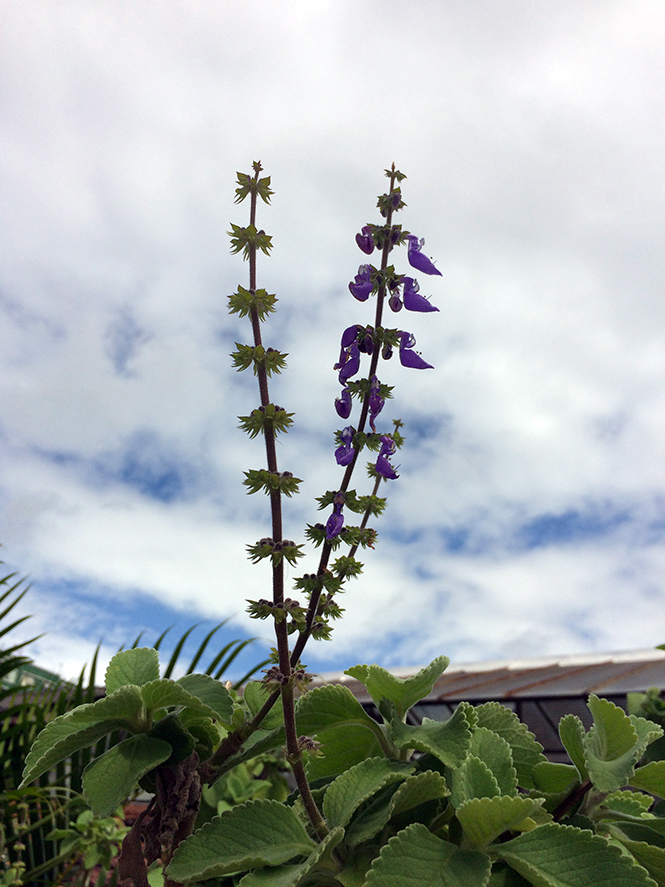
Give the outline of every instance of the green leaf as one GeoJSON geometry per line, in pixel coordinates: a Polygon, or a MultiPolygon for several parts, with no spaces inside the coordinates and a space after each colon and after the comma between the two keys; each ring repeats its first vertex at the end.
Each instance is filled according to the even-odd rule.
{"type": "Polygon", "coordinates": [[[497,781],[501,795],[517,795],[517,774],[512,761],[511,749],[507,741],[496,733],[484,727],[479,726],[473,731],[469,753],[477,757],[487,765],[497,781]]]}
{"type": "Polygon", "coordinates": [[[374,860],[366,878],[367,887],[449,887],[486,887],[490,876],[490,861],[488,855],[474,851],[462,850],[430,833],[426,827],[419,823],[414,823],[394,836],[383,848],[378,858],[374,860]]]}
{"type": "Polygon", "coordinates": [[[497,797],[501,795],[498,783],[488,766],[481,760],[475,756],[469,755],[461,766],[453,770],[451,776],[451,801],[454,807],[458,807],[465,802],[473,798],[486,798],[497,797]]]}
{"type": "Polygon", "coordinates": [[[594,724],[585,739],[585,762],[591,781],[600,791],[613,792],[627,785],[634,772],[635,766],[640,756],[642,745],[636,729],[628,715],[611,701],[599,698],[592,694],[589,698],[588,706],[594,719],[594,724]]]}
{"type": "Polygon", "coordinates": [[[395,704],[399,716],[403,717],[407,710],[430,693],[435,683],[448,666],[450,660],[444,656],[440,656],[416,674],[404,679],[396,677],[386,670],[376,665],[358,665],[348,669],[345,673],[359,680],[367,689],[375,703],[379,704],[383,697],[395,704]]]}
{"type": "Polygon", "coordinates": [[[144,709],[139,688],[132,685],[120,687],[111,695],[92,703],[82,705],[54,719],[41,731],[26,758],[21,787],[25,786],[77,751],[93,744],[108,733],[118,729],[123,729],[133,732],[141,732],[148,729],[148,724],[143,717],[144,709]]]}
{"type": "Polygon", "coordinates": [[[602,802],[602,808],[617,813],[630,816],[639,817],[648,812],[654,800],[652,796],[629,790],[624,790],[609,794],[602,802]]]}
{"type": "Polygon", "coordinates": [[[654,761],[637,768],[629,780],[630,785],[661,798],[665,798],[665,761],[654,761]]]}
{"type": "Polygon", "coordinates": [[[550,823],[546,823],[504,844],[493,845],[493,852],[501,858],[536,887],[631,887],[655,887],[655,883],[649,878],[644,869],[635,864],[616,847],[589,831],[550,823]]]}
{"type": "Polygon", "coordinates": [[[329,685],[311,690],[299,699],[296,710],[298,733],[310,736],[327,729],[354,725],[369,730],[380,743],[384,744],[385,740],[380,725],[367,714],[348,688],[335,685],[329,685]]]}
{"type": "MultiPolygon", "coordinates": [[[[244,876],[240,881],[238,887],[297,887],[309,873],[314,872],[322,859],[329,857],[332,851],[340,842],[344,836],[344,829],[336,828],[331,831],[310,855],[306,861],[299,865],[292,865],[259,869],[244,876]]],[[[316,883],[322,885],[326,883],[320,874],[316,883]]]]}
{"type": "Polygon", "coordinates": [[[146,683],[159,679],[159,663],[157,650],[150,648],[133,648],[118,653],[112,658],[106,671],[105,681],[107,697],[111,695],[119,688],[126,685],[132,685],[141,686],[146,683]]]}
{"type": "Polygon", "coordinates": [[[471,741],[471,731],[463,706],[459,706],[447,721],[439,722],[424,718],[420,726],[410,726],[397,719],[393,720],[390,727],[390,735],[398,749],[413,748],[423,752],[429,752],[449,767],[456,767],[464,760],[471,741]]]}
{"type": "Polygon", "coordinates": [[[368,758],[374,758],[382,754],[382,748],[375,735],[363,727],[355,725],[335,727],[321,731],[316,736],[322,747],[318,755],[312,755],[308,757],[306,766],[308,778],[312,781],[323,777],[336,776],[368,758]]]}
{"type": "Polygon", "coordinates": [[[576,767],[568,764],[545,761],[538,764],[533,771],[534,786],[538,791],[546,793],[558,793],[567,792],[572,789],[574,783],[579,783],[579,775],[576,767]]]}
{"type": "Polygon", "coordinates": [[[391,815],[398,815],[414,808],[428,801],[443,798],[450,794],[445,778],[442,775],[431,770],[427,770],[409,776],[399,787],[393,796],[391,802],[391,815]]]}
{"type": "Polygon", "coordinates": [[[498,702],[489,702],[475,707],[475,711],[478,718],[477,725],[493,731],[507,741],[511,749],[513,764],[517,772],[518,784],[525,789],[534,788],[533,774],[534,768],[547,760],[543,752],[543,747],[516,714],[498,702]]]}
{"type": "Polygon", "coordinates": [[[172,750],[168,742],[141,733],[123,741],[89,764],[84,771],[82,781],[84,797],[96,815],[103,817],[112,815],[118,807],[131,793],[141,777],[170,757],[172,750]]]}
{"type": "MultiPolygon", "coordinates": [[[[215,709],[190,693],[181,683],[168,679],[160,679],[144,684],[140,690],[141,696],[147,708],[151,712],[173,707],[185,707],[214,719],[219,719],[219,715],[215,709]]],[[[197,677],[208,677],[202,675],[197,677]]]]}
{"type": "Polygon", "coordinates": [[[473,798],[459,805],[455,813],[463,828],[468,845],[475,849],[483,849],[502,834],[503,832],[517,828],[536,813],[542,805],[543,800],[528,798],[523,796],[515,797],[502,796],[504,797],[493,797],[473,798]]]}
{"type": "Polygon", "coordinates": [[[414,770],[414,766],[396,762],[389,761],[384,758],[373,758],[361,762],[338,776],[328,788],[324,800],[323,811],[326,822],[333,826],[346,826],[357,808],[379,790],[390,783],[403,780],[414,770]]]}
{"type": "Polygon", "coordinates": [[[613,836],[619,840],[623,845],[632,855],[640,865],[644,867],[650,875],[660,887],[665,887],[665,848],[641,841],[636,841],[630,840],[622,835],[620,829],[612,827],[610,830],[613,836]]]}
{"type": "Polygon", "coordinates": [[[293,809],[273,800],[255,800],[234,808],[213,819],[179,845],[166,871],[172,881],[199,881],[266,865],[277,866],[298,856],[309,856],[318,846],[310,837],[293,809]]]}
{"type": "Polygon", "coordinates": [[[197,699],[215,713],[214,718],[227,726],[231,724],[234,702],[227,688],[218,680],[206,674],[187,674],[179,679],[176,683],[184,687],[189,694],[197,699]]]}
{"type": "Polygon", "coordinates": [[[584,749],[586,736],[584,726],[580,718],[572,714],[568,714],[563,717],[559,724],[559,736],[571,760],[577,769],[580,781],[583,782],[588,778],[588,774],[585,761],[585,754],[584,749]]]}
{"type": "MultiPolygon", "coordinates": [[[[269,697],[271,695],[265,686],[262,681],[253,681],[246,684],[243,690],[243,699],[253,717],[258,713],[269,697]]],[[[267,730],[277,728],[283,723],[283,708],[279,701],[272,708],[267,716],[262,722],[262,728],[267,730]]]]}

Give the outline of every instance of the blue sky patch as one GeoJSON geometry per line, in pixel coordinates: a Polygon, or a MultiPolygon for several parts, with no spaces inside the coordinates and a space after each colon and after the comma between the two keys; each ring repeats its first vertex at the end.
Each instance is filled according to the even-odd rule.
{"type": "Polygon", "coordinates": [[[517,547],[528,550],[548,546],[600,538],[609,535],[630,519],[630,514],[627,510],[615,511],[609,508],[605,510],[590,510],[586,512],[575,509],[570,509],[559,514],[547,513],[534,517],[517,529],[514,537],[517,547]]]}

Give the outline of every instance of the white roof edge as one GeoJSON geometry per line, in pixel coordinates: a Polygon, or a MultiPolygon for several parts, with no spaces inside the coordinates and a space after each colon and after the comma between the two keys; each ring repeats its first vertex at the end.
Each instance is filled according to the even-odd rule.
{"type": "MultiPolygon", "coordinates": [[[[502,670],[516,671],[559,666],[564,667],[577,666],[587,666],[609,662],[644,662],[665,660],[665,651],[657,648],[645,648],[636,650],[584,653],[533,657],[529,658],[491,660],[452,664],[443,673],[448,676],[458,673],[479,673],[502,670]]],[[[356,682],[358,680],[341,672],[327,672],[317,674],[315,681],[342,683],[356,682]]],[[[418,672],[424,666],[387,668],[395,677],[407,677],[418,672]]]]}

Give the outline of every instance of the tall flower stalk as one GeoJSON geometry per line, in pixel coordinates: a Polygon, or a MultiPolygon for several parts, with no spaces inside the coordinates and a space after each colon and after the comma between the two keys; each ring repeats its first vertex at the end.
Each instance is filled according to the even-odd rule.
{"type": "Polygon", "coordinates": [[[233,360],[238,371],[252,367],[259,383],[260,404],[249,415],[240,417],[240,425],[252,438],[263,434],[268,468],[247,470],[244,481],[251,494],[262,490],[270,497],[271,533],[247,548],[253,563],[270,558],[272,569],[272,598],[248,601],[252,618],[273,618],[276,641],[272,667],[267,670],[264,682],[271,696],[252,722],[223,742],[212,764],[221,764],[245,739],[280,696],[284,715],[287,753],[307,815],[316,834],[322,839],[328,831],[310,790],[303,761],[303,751],[314,748],[311,738],[297,735],[294,698],[310,679],[300,659],[308,639],[328,639],[332,621],[343,613],[336,600],[345,581],[360,574],[364,566],[355,556],[359,548],[373,547],[378,535],[368,522],[383,512],[387,500],[377,495],[382,483],[399,477],[391,460],[403,442],[400,419],[394,420],[392,431],[377,430],[377,421],[392,391],[377,375],[381,360],[390,360],[396,350],[403,366],[421,369],[431,367],[414,349],[415,339],[411,332],[384,327],[383,316],[386,302],[392,311],[438,311],[419,291],[418,281],[397,271],[389,261],[393,249],[408,243],[407,261],[423,274],[441,274],[422,251],[423,242],[393,221],[394,215],[404,207],[400,186],[405,176],[393,166],[386,171],[390,189],[377,200],[382,222],[363,226],[355,241],[366,256],[379,252],[379,265],[362,264],[348,290],[361,303],[376,295],[373,325],[353,324],[342,332],[339,358],[335,366],[342,389],[334,405],[340,419],[349,420],[356,400],[359,407],[358,421],[336,432],[335,459],[344,471],[339,487],[318,498],[320,509],[333,508],[326,522],[307,526],[306,537],[321,549],[316,573],[305,573],[294,581],[296,588],[306,596],[306,606],[284,594],[284,560],[293,565],[304,555],[303,546],[283,537],[282,497],[295,494],[301,481],[289,471],[279,471],[276,454],[276,437],[290,428],[293,415],[271,401],[268,380],[284,368],[286,355],[262,343],[262,324],[275,309],[276,297],[257,287],[257,253],[271,254],[272,238],[255,225],[259,199],[269,205],[272,193],[269,176],[261,177],[262,165],[255,161],[252,174],[237,174],[236,204],[250,198],[249,226],[231,225],[232,253],[241,253],[249,265],[249,287],[240,286],[229,298],[229,311],[251,320],[253,345],[236,344],[233,360]],[[360,495],[350,485],[362,449],[375,453],[367,467],[372,483],[370,494],[360,495]],[[367,377],[357,378],[364,357],[370,358],[367,377]],[[361,516],[358,526],[345,524],[348,511],[361,516]],[[348,553],[330,560],[342,543],[348,545],[348,553]],[[288,638],[293,634],[296,639],[291,649],[288,638]]]}

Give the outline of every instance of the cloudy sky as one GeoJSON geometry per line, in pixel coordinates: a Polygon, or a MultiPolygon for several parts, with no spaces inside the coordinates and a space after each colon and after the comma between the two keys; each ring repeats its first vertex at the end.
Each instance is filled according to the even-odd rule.
{"type": "Polygon", "coordinates": [[[377,220],[375,204],[392,161],[405,173],[403,225],[422,238],[444,276],[420,281],[440,313],[395,315],[435,370],[417,371],[386,362],[380,378],[396,388],[384,418],[402,417],[407,438],[375,551],[342,602],[348,612],[329,643],[310,647],[305,660],[322,672],[364,661],[418,666],[441,652],[460,661],[649,647],[665,641],[665,248],[665,7],[660,0],[562,0],[548,4],[522,0],[255,0],[95,0],[2,0],[0,39],[0,539],[6,564],[33,577],[24,612],[34,613],[31,630],[49,632],[31,650],[41,664],[72,676],[103,637],[105,658],[145,629],[149,643],[170,624],[175,638],[196,622],[195,640],[226,617],[220,639],[260,635],[247,661],[266,655],[270,626],[247,620],[243,599],[268,595],[268,569],[246,561],[244,546],[269,533],[266,500],[244,495],[242,470],[263,465],[262,445],[237,431],[237,417],[259,403],[253,378],[233,372],[228,354],[250,331],[226,313],[226,296],[247,279],[246,265],[229,251],[228,223],[246,224],[245,206],[233,206],[235,173],[260,158],[277,193],[258,221],[274,238],[273,258],[259,261],[259,283],[280,298],[265,341],[290,353],[288,370],[272,387],[273,400],[296,413],[296,428],[279,445],[280,467],[303,478],[302,494],[285,506],[285,535],[301,542],[304,524],[320,519],[312,499],[341,480],[333,455],[339,333],[350,324],[372,322],[373,305],[355,302],[346,287],[363,259],[353,238],[362,225],[377,220]]]}

